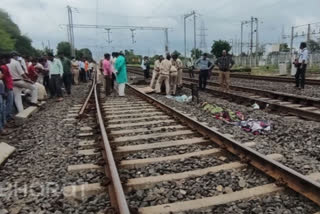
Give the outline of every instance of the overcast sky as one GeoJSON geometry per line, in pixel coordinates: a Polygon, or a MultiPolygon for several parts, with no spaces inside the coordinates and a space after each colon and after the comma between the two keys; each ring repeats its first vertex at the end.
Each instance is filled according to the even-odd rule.
{"type": "MultiPolygon", "coordinates": [[[[119,0],[115,1],[105,0],[56,0],[52,1],[46,0],[1,0],[0,7],[7,11],[19,26],[23,34],[28,35],[33,41],[33,45],[38,48],[42,48],[42,43],[47,45],[49,40],[51,48],[55,48],[58,42],[67,40],[67,29],[60,24],[67,24],[67,4],[77,9],[73,12],[74,24],[122,25],[150,26],[159,27],[169,27],[169,51],[177,50],[184,53],[183,32],[183,14],[194,10],[198,13],[197,22],[197,36],[200,32],[201,24],[205,23],[207,47],[208,51],[214,40],[223,39],[232,42],[240,39],[240,21],[248,20],[253,16],[259,18],[259,38],[262,43],[276,43],[281,41],[281,32],[284,27],[286,35],[291,33],[291,26],[320,22],[320,0],[309,0],[305,1],[297,0],[224,0],[217,1],[207,0],[119,0]]],[[[145,55],[164,54],[164,31],[135,31],[135,44],[133,44],[130,30],[113,30],[111,34],[112,43],[108,46],[106,30],[101,29],[74,29],[76,48],[90,48],[97,55],[115,50],[134,49],[136,53],[145,55]]],[[[193,21],[190,17],[187,23],[187,50],[193,49],[193,21]]],[[[248,24],[244,29],[244,42],[248,41],[250,28],[248,24]]],[[[313,25],[312,31],[320,32],[320,25],[313,25]]],[[[296,29],[300,34],[308,30],[304,27],[296,29]]],[[[197,40],[198,46],[200,42],[200,35],[197,40]]],[[[306,39],[300,36],[300,40],[306,39]]]]}

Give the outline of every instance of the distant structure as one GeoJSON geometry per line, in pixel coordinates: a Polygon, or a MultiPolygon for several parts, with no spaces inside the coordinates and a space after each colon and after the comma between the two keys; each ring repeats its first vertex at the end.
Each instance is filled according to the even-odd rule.
{"type": "Polygon", "coordinates": [[[207,29],[205,28],[205,24],[204,20],[201,21],[200,36],[199,34],[200,40],[200,50],[204,51],[202,52],[207,52],[208,50],[206,39],[207,35],[206,33],[207,29]]]}

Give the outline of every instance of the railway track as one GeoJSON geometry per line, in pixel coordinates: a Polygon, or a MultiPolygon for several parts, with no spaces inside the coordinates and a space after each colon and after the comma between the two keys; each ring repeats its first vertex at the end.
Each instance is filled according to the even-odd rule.
{"type": "Polygon", "coordinates": [[[284,191],[287,187],[303,195],[314,202],[312,213],[316,212],[320,203],[320,183],[315,181],[320,178],[320,173],[304,176],[286,167],[279,162],[283,158],[281,154],[262,155],[250,148],[255,146],[254,141],[240,144],[227,135],[223,135],[216,130],[208,127],[187,116],[140,92],[135,88],[128,85],[127,97],[105,97],[99,91],[98,85],[94,83],[84,106],[76,106],[73,111],[79,111],[80,118],[86,118],[85,113],[94,112],[97,119],[91,117],[81,124],[79,136],[84,140],[80,144],[88,149],[79,151],[83,154],[102,156],[104,161],[99,164],[93,163],[87,163],[75,166],[70,166],[69,170],[104,170],[106,175],[105,182],[66,187],[64,191],[72,195],[87,194],[95,195],[108,189],[108,199],[110,203],[103,212],[112,213],[193,213],[197,211],[204,211],[211,214],[215,208],[221,206],[230,206],[235,203],[274,194],[289,194],[284,191]],[[94,125],[97,120],[98,126],[94,125]]]}
{"type": "MultiPolygon", "coordinates": [[[[286,77],[276,76],[278,77],[270,76],[263,76],[247,74],[231,73],[231,77],[234,78],[244,79],[259,80],[270,81],[275,82],[294,83],[295,83],[295,79],[292,77],[286,77]]],[[[306,84],[311,85],[320,85],[320,79],[311,79],[307,78],[306,80],[306,84]]],[[[131,70],[137,71],[141,71],[141,68],[132,66],[129,66],[131,67],[127,67],[131,70]]],[[[185,69],[182,71],[186,74],[190,72],[186,69],[185,69]]],[[[220,75],[219,74],[215,72],[211,75],[216,76],[220,75]]],[[[195,72],[196,75],[199,73],[195,72]]]]}
{"type": "MultiPolygon", "coordinates": [[[[287,115],[292,115],[309,120],[320,121],[320,99],[316,98],[308,97],[284,93],[245,87],[235,86],[230,86],[231,92],[224,92],[220,90],[218,83],[213,82],[209,81],[208,84],[209,87],[205,91],[212,94],[216,96],[221,96],[234,102],[241,103],[248,103],[252,104],[257,102],[261,108],[268,108],[276,111],[281,112],[287,115]]],[[[183,77],[184,85],[189,88],[191,88],[191,84],[197,84],[199,80],[183,77]]],[[[136,70],[128,70],[135,74],[142,75],[142,73],[136,70]]]]}
{"type": "MultiPolygon", "coordinates": [[[[254,143],[240,144],[213,129],[207,127],[142,93],[130,86],[129,98],[106,98],[102,105],[109,142],[113,150],[113,154],[118,163],[114,170],[119,172],[119,177],[122,181],[128,205],[140,213],[171,213],[188,212],[198,210],[207,210],[219,205],[283,191],[283,186],[275,185],[280,183],[293,189],[306,196],[319,204],[320,194],[320,184],[311,179],[320,178],[318,173],[306,177],[284,166],[276,161],[282,155],[276,154],[264,156],[249,148],[254,143]],[[220,176],[222,172],[236,173],[236,179],[230,179],[224,185],[208,184],[203,184],[208,194],[199,194],[192,200],[186,196],[192,192],[192,188],[185,186],[189,182],[193,182],[205,180],[214,175],[220,176]],[[245,180],[245,170],[260,181],[246,186],[249,182],[245,180]],[[178,193],[170,198],[163,196],[169,194],[170,186],[178,187],[178,193]],[[271,179],[263,174],[266,174],[274,179],[271,179]],[[198,165],[194,166],[194,162],[198,162],[198,165]],[[259,169],[262,173],[255,169],[259,169]]],[[[125,203],[124,198],[120,205],[125,203]]]]}

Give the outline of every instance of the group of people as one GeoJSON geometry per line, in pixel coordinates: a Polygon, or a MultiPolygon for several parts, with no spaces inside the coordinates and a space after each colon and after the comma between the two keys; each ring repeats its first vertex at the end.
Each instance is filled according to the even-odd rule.
{"type": "Polygon", "coordinates": [[[100,71],[103,77],[103,86],[105,90],[106,96],[110,95],[113,91],[117,90],[118,94],[121,98],[125,96],[125,86],[128,81],[127,76],[127,68],[126,61],[125,57],[123,53],[113,52],[111,56],[108,52],[104,55],[104,59],[100,61],[99,68],[100,71]]]}
{"type": "Polygon", "coordinates": [[[81,61],[77,61],[74,59],[71,61],[61,53],[56,56],[50,53],[46,56],[40,58],[22,57],[18,52],[13,52],[9,53],[0,53],[0,134],[5,136],[9,132],[4,128],[14,126],[13,116],[15,112],[19,113],[24,110],[24,105],[23,101],[32,106],[39,106],[39,102],[48,98],[47,94],[49,94],[51,98],[57,98],[57,101],[63,101],[62,83],[64,85],[65,90],[68,95],[71,95],[71,88],[72,84],[79,84],[79,72],[80,74],[80,80],[84,82],[91,78],[91,75],[96,67],[94,61],[90,62],[90,63],[84,59],[81,61]],[[82,68],[85,73],[81,75],[82,68]]]}
{"type": "Polygon", "coordinates": [[[154,88],[157,94],[161,92],[161,86],[164,82],[165,88],[165,90],[167,95],[176,94],[177,86],[178,88],[182,87],[183,65],[182,61],[179,59],[177,55],[173,54],[172,55],[168,54],[167,54],[165,59],[163,56],[159,56],[156,60],[154,64],[154,68],[150,86],[153,90],[154,88]]]}
{"type": "MultiPolygon", "coordinates": [[[[151,89],[155,89],[156,93],[161,93],[161,85],[164,84],[166,89],[166,95],[175,95],[177,88],[181,88],[183,84],[183,70],[184,66],[182,62],[177,55],[173,54],[167,54],[165,59],[162,55],[155,61],[153,73],[150,85],[151,89]]],[[[192,65],[190,60],[187,66],[191,72],[190,75],[194,78],[194,69],[199,70],[199,90],[206,90],[207,81],[210,76],[212,70],[215,65],[219,68],[220,72],[220,82],[222,89],[227,91],[229,90],[230,74],[230,70],[234,64],[232,57],[228,55],[226,50],[224,50],[221,57],[218,58],[215,63],[209,59],[206,53],[192,65]]],[[[143,63],[146,64],[146,57],[143,63]]]]}
{"type": "MultiPolygon", "coordinates": [[[[205,90],[207,85],[207,81],[211,74],[212,69],[216,66],[218,67],[219,71],[219,75],[220,85],[222,90],[227,92],[229,91],[230,81],[230,70],[235,63],[234,62],[232,58],[232,56],[228,55],[227,51],[223,49],[222,54],[222,56],[218,58],[217,59],[215,63],[212,60],[208,59],[208,58],[207,54],[203,54],[202,58],[199,59],[194,63],[193,68],[197,68],[200,72],[199,73],[199,89],[201,90],[205,90]]],[[[189,75],[194,77],[194,73],[193,72],[189,75]]]]}

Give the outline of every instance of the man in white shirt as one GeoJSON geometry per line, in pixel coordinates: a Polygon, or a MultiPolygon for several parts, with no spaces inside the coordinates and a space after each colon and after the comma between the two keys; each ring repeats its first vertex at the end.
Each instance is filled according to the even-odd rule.
{"type": "Polygon", "coordinates": [[[298,60],[296,60],[295,66],[297,67],[297,71],[295,76],[296,82],[296,88],[300,89],[298,90],[304,89],[305,81],[305,75],[308,62],[308,57],[309,57],[307,48],[307,44],[304,42],[303,41],[300,45],[300,51],[298,60]]]}
{"type": "Polygon", "coordinates": [[[37,105],[38,99],[37,95],[38,95],[37,87],[36,86],[28,77],[24,71],[22,67],[22,66],[18,60],[18,55],[15,51],[11,53],[12,58],[10,64],[7,65],[8,67],[13,80],[13,89],[15,102],[18,112],[22,112],[24,109],[23,107],[21,93],[23,89],[29,89],[31,92],[31,105],[37,105]]]}
{"type": "Polygon", "coordinates": [[[91,81],[93,77],[93,73],[95,72],[96,65],[94,61],[92,59],[89,64],[89,78],[91,81]]]}

